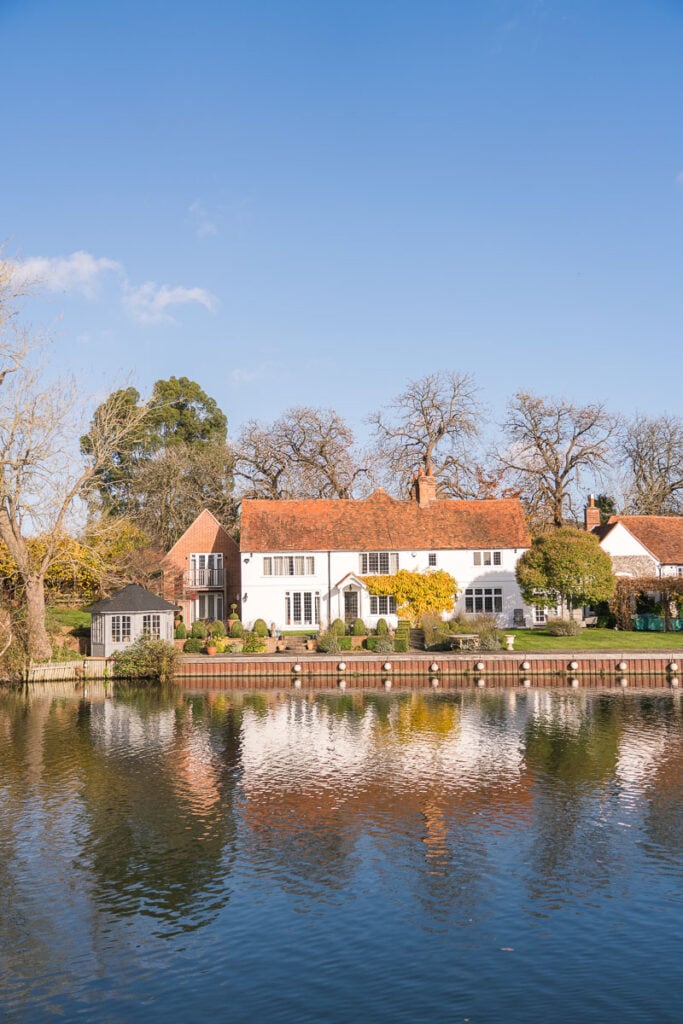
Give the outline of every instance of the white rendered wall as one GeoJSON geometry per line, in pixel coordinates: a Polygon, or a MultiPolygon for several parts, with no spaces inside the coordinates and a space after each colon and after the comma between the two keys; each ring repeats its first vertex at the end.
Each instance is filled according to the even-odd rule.
{"type": "Polygon", "coordinates": [[[617,523],[600,543],[601,548],[611,556],[616,557],[653,557],[650,553],[621,523],[617,523]]]}
{"type": "MultiPolygon", "coordinates": [[[[264,554],[271,557],[288,552],[241,553],[242,587],[242,622],[249,627],[256,618],[263,618],[269,627],[274,623],[277,630],[300,628],[309,629],[308,625],[286,625],[285,620],[285,592],[308,592],[320,594],[320,622],[310,626],[312,633],[318,625],[326,625],[335,618],[344,618],[344,588],[349,585],[356,586],[354,580],[344,580],[350,574],[360,579],[359,552],[334,552],[311,551],[295,553],[315,557],[315,575],[293,576],[264,576],[263,571],[264,554]],[[328,592],[332,598],[328,608],[328,592]]],[[[514,609],[523,607],[528,625],[532,624],[532,610],[523,603],[515,577],[515,566],[524,549],[514,549],[501,549],[501,566],[474,566],[473,550],[449,551],[436,551],[436,567],[429,567],[429,551],[398,551],[399,569],[422,572],[432,568],[445,570],[455,578],[459,592],[454,611],[458,613],[465,610],[465,588],[502,588],[503,612],[497,616],[500,626],[512,627],[514,609]]],[[[360,588],[358,614],[367,625],[373,627],[381,616],[392,625],[396,625],[397,615],[370,615],[370,594],[360,588]]]]}

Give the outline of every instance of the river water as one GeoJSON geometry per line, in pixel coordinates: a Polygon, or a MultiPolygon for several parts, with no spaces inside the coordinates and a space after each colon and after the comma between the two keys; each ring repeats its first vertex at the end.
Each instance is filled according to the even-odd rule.
{"type": "Polygon", "coordinates": [[[4,1022],[301,1022],[480,1022],[677,1022],[683,1019],[683,712],[680,693],[509,691],[449,694],[244,694],[142,691],[76,696],[64,691],[0,694],[0,1019],[4,1022]]]}

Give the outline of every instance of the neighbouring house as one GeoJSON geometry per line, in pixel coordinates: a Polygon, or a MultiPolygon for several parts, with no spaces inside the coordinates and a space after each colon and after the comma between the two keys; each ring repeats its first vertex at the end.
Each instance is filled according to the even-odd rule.
{"type": "Polygon", "coordinates": [[[97,602],[88,609],[91,614],[91,657],[109,657],[116,652],[123,650],[143,635],[156,639],[172,641],[174,634],[174,617],[176,606],[136,584],[130,584],[109,598],[97,602]]]}
{"type": "Polygon", "coordinates": [[[357,617],[373,628],[381,616],[394,626],[398,622],[394,597],[370,595],[364,580],[365,575],[394,575],[400,568],[412,571],[445,570],[456,579],[459,590],[454,611],[466,614],[484,612],[495,614],[501,627],[534,624],[534,609],[524,605],[515,576],[515,563],[531,542],[520,501],[512,499],[458,501],[438,498],[436,477],[422,474],[416,476],[411,500],[398,500],[379,489],[366,499],[243,500],[240,549],[241,567],[242,621],[249,623],[260,617],[278,630],[317,629],[338,618],[349,621],[357,617]]]}
{"type": "Polygon", "coordinates": [[[240,608],[240,563],[238,546],[212,513],[205,508],[164,557],[162,561],[164,580],[164,596],[179,606],[183,620],[188,627],[197,619],[227,620],[232,603],[240,608]]]}
{"type": "Polygon", "coordinates": [[[683,517],[676,516],[624,515],[612,515],[606,524],[600,526],[599,515],[596,523],[591,498],[585,514],[585,526],[599,538],[600,545],[611,557],[615,576],[647,577],[683,575],[683,517]]]}

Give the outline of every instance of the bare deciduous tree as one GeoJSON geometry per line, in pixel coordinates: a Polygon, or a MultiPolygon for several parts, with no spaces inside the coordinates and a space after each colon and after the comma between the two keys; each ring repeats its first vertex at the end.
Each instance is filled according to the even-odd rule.
{"type": "Polygon", "coordinates": [[[75,385],[62,382],[44,383],[38,358],[38,346],[18,325],[16,305],[19,295],[13,286],[11,265],[0,262],[0,378],[2,401],[0,408],[0,535],[17,567],[22,586],[21,600],[25,609],[29,656],[35,658],[48,658],[51,653],[51,644],[45,624],[45,577],[73,504],[87,483],[110,456],[112,443],[121,446],[128,431],[134,428],[133,418],[121,419],[114,427],[108,417],[103,417],[92,432],[92,448],[86,461],[80,461],[74,451],[78,435],[75,428],[83,400],[75,385]],[[43,534],[48,540],[39,558],[34,556],[27,540],[34,534],[43,534]]]}
{"type": "Polygon", "coordinates": [[[625,425],[621,441],[622,454],[628,477],[626,486],[628,511],[636,514],[651,515],[677,515],[683,513],[683,420],[677,416],[665,414],[657,417],[638,415],[625,425]]]}
{"type": "Polygon", "coordinates": [[[438,372],[410,382],[404,392],[388,405],[388,412],[377,411],[368,418],[374,429],[378,462],[383,466],[390,489],[404,493],[410,488],[415,470],[421,466],[427,474],[438,472],[440,489],[455,497],[470,497],[475,486],[472,470],[474,465],[470,449],[479,432],[481,414],[477,401],[477,389],[471,376],[454,372],[438,372]]]}
{"type": "Polygon", "coordinates": [[[177,443],[161,451],[155,458],[141,462],[132,481],[136,511],[131,513],[130,518],[161,550],[168,550],[179,538],[205,507],[227,528],[235,519],[235,503],[232,497],[234,460],[232,452],[228,446],[219,442],[201,444],[177,443]]]}
{"type": "Polygon", "coordinates": [[[583,471],[595,475],[608,465],[611,442],[618,425],[617,418],[609,413],[602,403],[581,406],[562,400],[544,398],[518,391],[508,404],[508,415],[503,427],[508,448],[498,455],[500,465],[516,477],[518,488],[534,526],[552,525],[560,528],[573,518],[573,502],[583,471]]]}
{"type": "Polygon", "coordinates": [[[272,424],[263,425],[254,420],[248,421],[243,428],[236,445],[235,475],[243,481],[241,496],[247,498],[286,499],[299,498],[352,498],[369,474],[356,449],[353,432],[341,417],[332,410],[309,407],[296,407],[288,410],[272,424]]]}

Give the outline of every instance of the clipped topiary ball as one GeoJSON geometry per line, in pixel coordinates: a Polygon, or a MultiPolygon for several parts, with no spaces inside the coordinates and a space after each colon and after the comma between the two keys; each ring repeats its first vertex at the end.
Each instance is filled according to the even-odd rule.
{"type": "Polygon", "coordinates": [[[253,633],[255,633],[257,637],[263,638],[268,636],[268,628],[266,622],[261,617],[255,620],[253,627],[253,633]]]}

